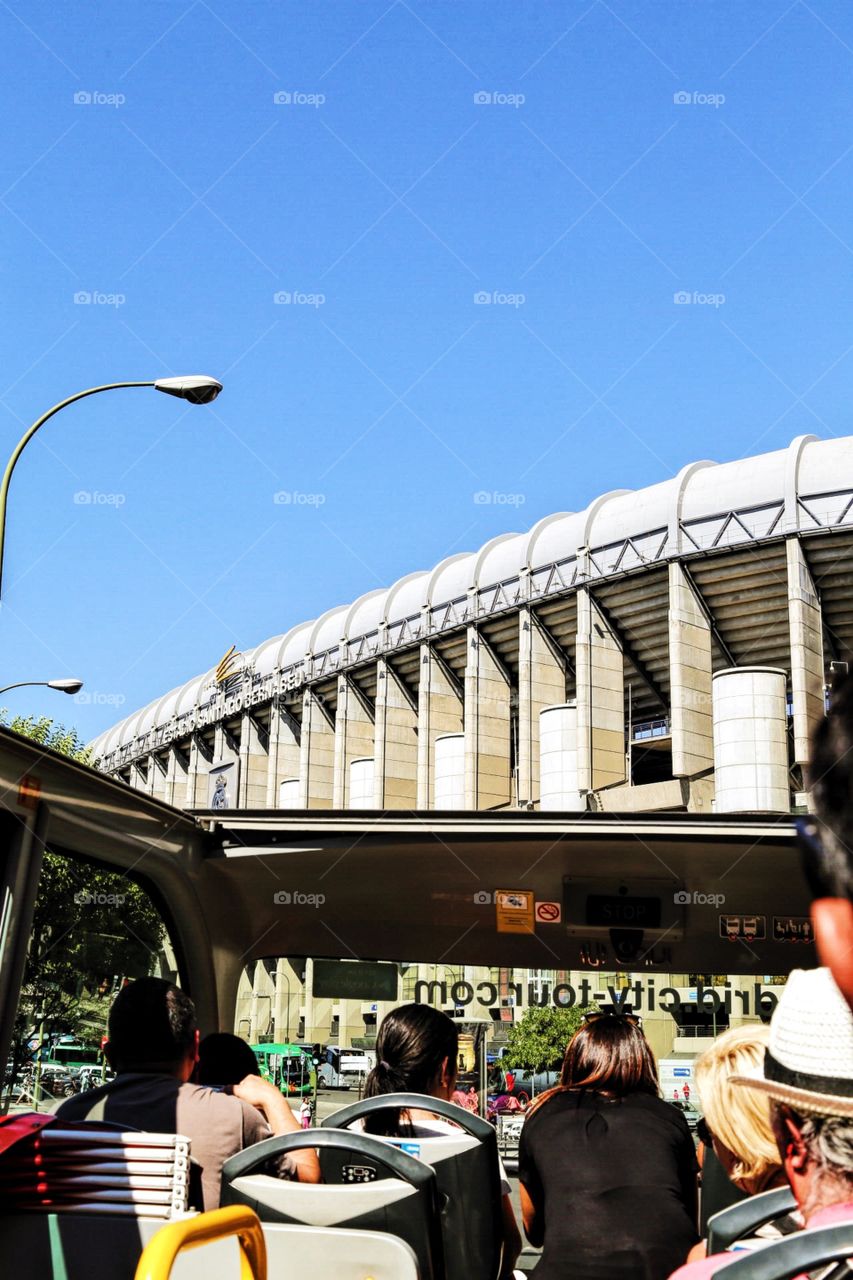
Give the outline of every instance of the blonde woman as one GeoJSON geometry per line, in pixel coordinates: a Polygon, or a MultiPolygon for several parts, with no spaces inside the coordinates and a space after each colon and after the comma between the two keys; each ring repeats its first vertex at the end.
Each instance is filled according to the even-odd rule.
{"type": "MultiPolygon", "coordinates": [[[[703,1143],[710,1146],[731,1181],[743,1192],[751,1196],[787,1183],[770,1123],[769,1107],[766,1098],[758,1091],[732,1086],[731,1077],[761,1068],[770,1029],[761,1024],[747,1024],[727,1030],[694,1063],[694,1079],[700,1098],[704,1115],[697,1132],[703,1143]]],[[[693,1261],[706,1255],[704,1240],[692,1250],[688,1260],[693,1261]]]]}

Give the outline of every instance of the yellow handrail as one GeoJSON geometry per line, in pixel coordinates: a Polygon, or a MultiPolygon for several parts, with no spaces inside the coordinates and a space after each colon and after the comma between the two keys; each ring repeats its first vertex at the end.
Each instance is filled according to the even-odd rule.
{"type": "Polygon", "coordinates": [[[161,1228],[149,1242],[142,1254],[135,1273],[135,1280],[167,1280],[179,1251],[235,1235],[238,1239],[240,1254],[240,1280],[266,1280],[267,1272],[266,1246],[260,1221],[254,1211],[245,1206],[235,1205],[201,1214],[196,1217],[172,1223],[161,1228]]]}

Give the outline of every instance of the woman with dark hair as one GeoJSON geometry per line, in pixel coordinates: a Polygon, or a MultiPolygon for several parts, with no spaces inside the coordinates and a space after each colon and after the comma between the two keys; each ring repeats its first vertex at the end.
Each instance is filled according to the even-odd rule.
{"type": "MultiPolygon", "coordinates": [[[[417,1093],[451,1101],[456,1087],[458,1040],[457,1026],[447,1015],[426,1005],[414,1003],[401,1006],[386,1015],[379,1029],[376,1044],[377,1065],[367,1076],[364,1097],[371,1097],[400,1092],[417,1093]]],[[[406,1110],[390,1109],[369,1114],[360,1124],[365,1130],[378,1136],[403,1137],[437,1137],[458,1132],[452,1123],[431,1113],[427,1108],[406,1110]]],[[[501,1164],[501,1186],[504,1232],[501,1277],[510,1277],[521,1247],[521,1239],[510,1197],[510,1186],[501,1164]]]]}
{"type": "Polygon", "coordinates": [[[524,1228],[531,1245],[544,1246],[542,1258],[533,1273],[540,1280],[665,1280],[696,1243],[697,1166],[692,1138],[682,1113],[659,1098],[656,1064],[637,1018],[630,1015],[589,1014],[567,1048],[560,1084],[539,1098],[527,1112],[519,1149],[519,1179],[524,1228]]]}

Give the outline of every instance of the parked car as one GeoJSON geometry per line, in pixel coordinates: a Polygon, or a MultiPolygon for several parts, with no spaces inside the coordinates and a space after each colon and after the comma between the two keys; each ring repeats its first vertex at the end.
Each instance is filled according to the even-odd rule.
{"type": "Polygon", "coordinates": [[[675,1099],[670,1099],[668,1103],[681,1111],[686,1121],[691,1132],[695,1134],[697,1125],[700,1118],[700,1114],[696,1107],[689,1102],[675,1099]]]}

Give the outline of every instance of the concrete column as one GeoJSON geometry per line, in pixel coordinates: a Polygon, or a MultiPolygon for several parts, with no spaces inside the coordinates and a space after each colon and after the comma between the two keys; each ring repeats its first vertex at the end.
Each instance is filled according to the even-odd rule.
{"type": "Polygon", "coordinates": [[[271,709],[269,737],[265,807],[270,808],[279,807],[280,783],[286,779],[298,777],[300,772],[300,746],[301,728],[297,720],[274,700],[271,709]]]}
{"type": "Polygon", "coordinates": [[[518,759],[518,803],[520,808],[540,800],[539,717],[541,711],[546,707],[562,703],[566,695],[566,659],[556,652],[544,633],[531,609],[525,605],[519,611],[518,759]]]}
{"type": "Polygon", "coordinates": [[[788,603],[794,731],[794,761],[801,766],[808,762],[810,741],[813,730],[825,714],[825,675],[821,605],[798,538],[787,539],[788,603]]]}
{"type": "Polygon", "coordinates": [[[618,637],[613,634],[597,609],[588,589],[582,587],[577,594],[576,689],[578,736],[578,784],[581,794],[626,780],[623,654],[618,637]]]}
{"type": "Polygon", "coordinates": [[[313,988],[313,958],[306,958],[303,995],[305,1032],[305,1040],[313,1042],[326,1039],[325,1034],[317,1036],[317,1028],[315,1022],[315,1006],[313,988]]]}
{"type": "Polygon", "coordinates": [[[239,757],[240,761],[240,804],[244,807],[261,809],[265,807],[269,766],[268,738],[259,729],[254,719],[248,712],[244,712],[242,719],[239,757]]]}
{"type": "Polygon", "coordinates": [[[718,812],[790,812],[786,702],[787,672],[765,667],[742,667],[716,672],[713,679],[716,808],[718,812]]]}
{"type": "Polygon", "coordinates": [[[191,809],[206,806],[206,782],[207,762],[199,746],[197,735],[194,731],[190,740],[189,763],[186,786],[186,808],[191,809]],[[204,799],[200,798],[205,791],[204,799]]]}
{"type": "Polygon", "coordinates": [[[300,806],[304,808],[331,808],[333,801],[333,778],[335,758],[335,736],[334,721],[325,708],[310,689],[306,689],[304,694],[300,748],[300,806]]]}
{"type": "Polygon", "coordinates": [[[333,799],[333,808],[347,808],[349,804],[350,765],[354,758],[372,757],[374,749],[374,722],[364,698],[346,676],[341,676],[338,681],[337,704],[335,723],[333,799]]]}
{"type": "Polygon", "coordinates": [[[446,671],[427,642],[420,646],[420,673],[418,707],[417,768],[417,809],[434,808],[434,745],[436,737],[445,734],[462,732],[464,723],[463,702],[455,684],[449,679],[446,671]]]}
{"type": "Polygon", "coordinates": [[[159,800],[167,801],[168,778],[166,769],[160,761],[158,756],[152,753],[148,758],[148,793],[159,800]]]}
{"type": "Polygon", "coordinates": [[[669,563],[669,614],[670,697],[673,777],[690,777],[713,767],[712,667],[711,632],[709,621],[681,565],[677,563],[669,563]]]}
{"type": "Polygon", "coordinates": [[[379,658],[377,666],[377,685],[374,758],[375,762],[373,807],[380,809],[414,809],[417,805],[418,736],[417,712],[401,682],[385,658],[379,658]]]}
{"type": "Polygon", "coordinates": [[[512,798],[510,685],[501,665],[485,640],[475,627],[469,625],[467,633],[467,660],[465,676],[465,711],[464,722],[466,775],[466,809],[488,809],[509,804],[512,798]]]}
{"type": "Polygon", "coordinates": [[[301,984],[286,958],[279,957],[276,964],[275,991],[273,1007],[274,1013],[274,1031],[276,1042],[282,1043],[295,1041],[301,1000],[301,984]]]}
{"type": "Polygon", "coordinates": [[[166,800],[176,807],[183,808],[187,807],[188,767],[185,763],[182,755],[174,745],[169,750],[169,759],[167,773],[166,800]]]}

